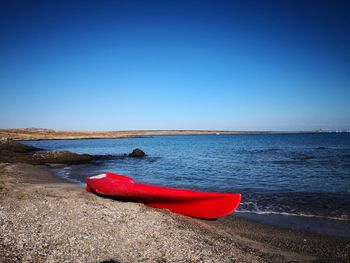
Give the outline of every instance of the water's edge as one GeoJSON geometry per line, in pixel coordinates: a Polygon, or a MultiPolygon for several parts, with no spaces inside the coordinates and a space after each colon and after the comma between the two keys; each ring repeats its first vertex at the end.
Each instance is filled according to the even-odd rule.
{"type": "Polygon", "coordinates": [[[235,215],[246,220],[253,221],[265,224],[272,225],[283,228],[318,234],[331,236],[340,237],[350,238],[350,225],[349,221],[345,221],[341,220],[324,218],[305,216],[292,215],[274,214],[258,214],[250,212],[236,212],[235,215]]]}
{"type": "MultiPolygon", "coordinates": [[[[256,222],[269,225],[273,225],[282,228],[306,232],[332,236],[350,238],[350,222],[346,220],[335,219],[324,217],[305,215],[288,214],[283,212],[279,213],[260,213],[245,211],[239,211],[239,210],[234,213],[234,215],[245,220],[256,222]]],[[[48,168],[54,175],[70,183],[78,185],[85,189],[86,184],[80,181],[70,178],[75,176],[74,174],[70,177],[65,173],[70,167],[66,167],[62,168],[48,168]]],[[[233,214],[226,217],[228,218],[232,217],[233,214]]]]}

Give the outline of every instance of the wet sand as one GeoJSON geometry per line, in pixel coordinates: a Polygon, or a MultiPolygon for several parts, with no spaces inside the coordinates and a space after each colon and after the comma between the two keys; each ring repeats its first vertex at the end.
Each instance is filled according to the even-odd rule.
{"type": "Polygon", "coordinates": [[[260,214],[245,212],[241,212],[234,215],[241,217],[245,220],[260,222],[260,223],[278,226],[283,228],[297,230],[325,235],[350,238],[350,223],[348,220],[344,220],[320,217],[310,216],[294,216],[279,214],[260,214]]]}
{"type": "Polygon", "coordinates": [[[153,209],[137,203],[121,202],[99,197],[87,192],[78,185],[68,183],[52,175],[46,167],[27,164],[0,164],[0,262],[16,262],[20,261],[35,262],[100,262],[104,261],[117,262],[286,262],[290,261],[305,262],[313,261],[336,262],[350,260],[350,240],[346,238],[338,238],[289,230],[242,219],[241,217],[225,218],[214,221],[199,220],[175,214],[165,210],[153,209]]]}

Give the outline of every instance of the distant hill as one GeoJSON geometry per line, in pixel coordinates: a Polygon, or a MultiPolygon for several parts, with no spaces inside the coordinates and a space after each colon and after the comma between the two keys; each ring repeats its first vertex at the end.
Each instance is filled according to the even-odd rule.
{"type": "MultiPolygon", "coordinates": [[[[285,133],[305,133],[303,132],[280,132],[258,131],[222,131],[200,130],[150,130],[128,131],[95,131],[91,132],[81,131],[63,131],[47,129],[37,128],[24,128],[22,129],[0,129],[0,137],[11,138],[17,140],[34,140],[57,139],[88,139],[111,138],[118,138],[139,137],[146,136],[169,135],[176,135],[217,134],[217,135],[224,134],[262,134],[285,133]]],[[[310,133],[315,133],[313,132],[307,132],[310,133]]]]}

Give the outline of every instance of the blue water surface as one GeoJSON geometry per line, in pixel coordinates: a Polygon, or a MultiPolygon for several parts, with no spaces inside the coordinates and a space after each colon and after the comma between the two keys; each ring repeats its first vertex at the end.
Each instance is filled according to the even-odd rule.
{"type": "Polygon", "coordinates": [[[350,133],[316,133],[312,134],[204,135],[174,136],[159,136],[136,138],[113,139],[75,140],[56,140],[26,141],[25,143],[48,150],[65,150],[96,155],[102,155],[109,154],[121,157],[110,160],[101,160],[89,165],[77,165],[55,170],[59,175],[78,182],[85,182],[85,177],[105,171],[110,171],[133,177],[136,181],[166,186],[186,188],[209,191],[230,192],[238,192],[243,194],[243,199],[238,211],[260,213],[312,216],[346,220],[350,219],[350,133]],[[139,159],[123,157],[124,153],[129,153],[135,148],[140,148],[147,153],[147,157],[139,159]]]}

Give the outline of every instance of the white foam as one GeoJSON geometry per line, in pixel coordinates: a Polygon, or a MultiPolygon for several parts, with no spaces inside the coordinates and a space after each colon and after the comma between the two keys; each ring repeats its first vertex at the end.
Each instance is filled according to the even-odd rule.
{"type": "Polygon", "coordinates": [[[338,216],[333,216],[319,215],[311,214],[300,212],[295,212],[295,213],[279,211],[273,211],[273,208],[269,207],[267,207],[264,209],[260,209],[257,203],[253,202],[250,202],[246,201],[248,202],[241,202],[239,207],[236,212],[249,213],[251,213],[261,215],[280,215],[289,216],[308,217],[319,218],[345,221],[349,221],[350,219],[349,215],[346,214],[342,214],[338,216]],[[247,208],[243,207],[248,205],[251,209],[247,208]]]}
{"type": "Polygon", "coordinates": [[[59,177],[63,178],[63,179],[73,183],[80,184],[78,185],[83,186],[86,184],[76,179],[74,179],[70,177],[71,171],[71,167],[64,167],[66,168],[55,170],[53,167],[53,171],[55,171],[55,175],[57,175],[59,177]]]}
{"type": "Polygon", "coordinates": [[[261,215],[282,215],[287,216],[306,217],[319,218],[337,220],[344,221],[348,221],[349,219],[350,218],[346,215],[341,215],[337,217],[329,216],[315,215],[311,214],[299,213],[278,212],[272,211],[254,211],[243,209],[239,209],[235,212],[238,213],[251,213],[261,215]]]}
{"type": "Polygon", "coordinates": [[[88,178],[92,179],[99,179],[103,178],[107,176],[104,172],[103,174],[101,174],[94,176],[88,178]]]}

